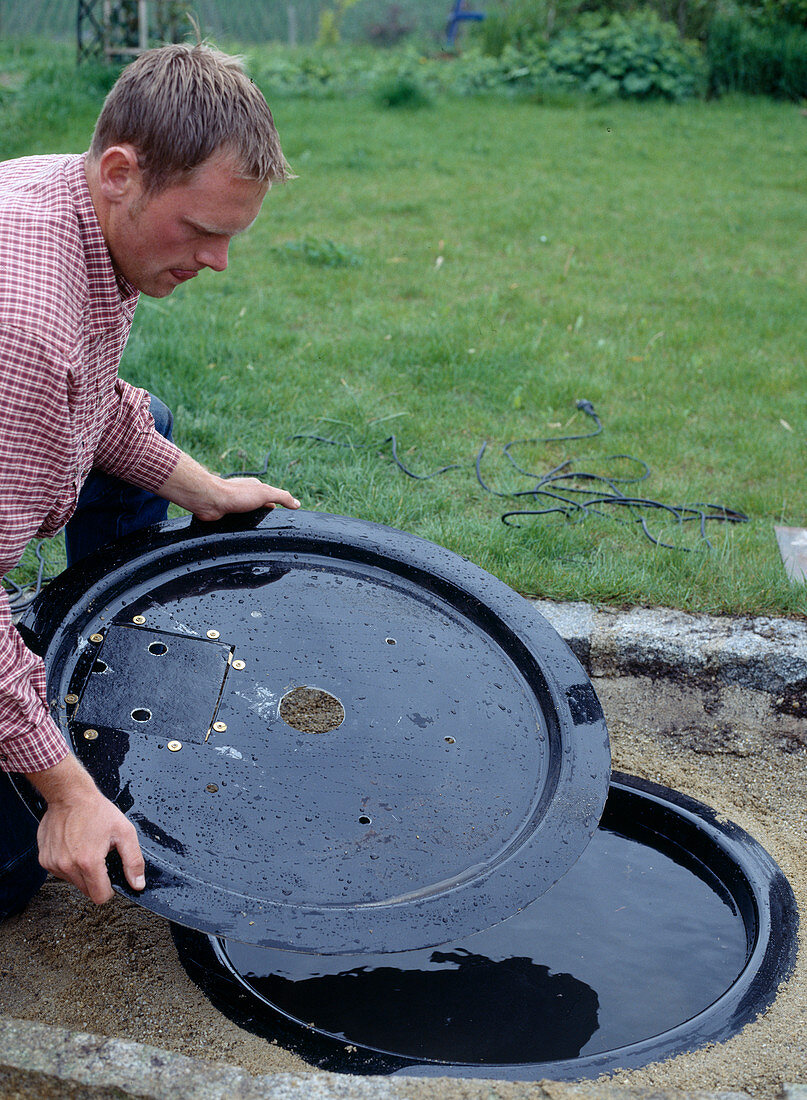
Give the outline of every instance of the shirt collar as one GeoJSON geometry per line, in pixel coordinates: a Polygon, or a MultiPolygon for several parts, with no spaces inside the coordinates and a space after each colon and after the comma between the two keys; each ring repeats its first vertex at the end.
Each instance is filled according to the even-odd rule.
{"type": "Polygon", "coordinates": [[[90,295],[90,311],[92,318],[100,321],[109,314],[110,308],[121,307],[131,319],[138,300],[138,290],[121,275],[116,274],[92,201],[84,170],[86,154],[68,162],[66,169],[66,180],[74,202],[80,232],[84,248],[90,295]]]}

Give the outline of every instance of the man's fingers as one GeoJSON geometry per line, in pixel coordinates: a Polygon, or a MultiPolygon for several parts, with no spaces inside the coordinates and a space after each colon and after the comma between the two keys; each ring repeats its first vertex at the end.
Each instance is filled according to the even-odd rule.
{"type": "Polygon", "coordinates": [[[300,507],[300,502],[289,492],[261,482],[262,489],[267,493],[265,506],[271,508],[278,504],[289,509],[296,509],[300,507]]]}
{"type": "Polygon", "coordinates": [[[41,820],[38,831],[39,860],[43,867],[55,875],[72,883],[96,904],[103,904],[114,896],[106,861],[108,854],[116,849],[126,878],[133,889],[140,890],[145,886],[145,867],[135,827],[116,806],[102,795],[90,777],[73,758],[68,757],[53,768],[36,774],[38,785],[48,801],[48,808],[41,820]]]}
{"type": "Polygon", "coordinates": [[[78,876],[71,880],[79,889],[97,905],[103,904],[111,899],[114,894],[109,877],[103,862],[100,867],[96,864],[91,870],[83,872],[83,882],[78,881],[78,876]]]}
{"type": "Polygon", "coordinates": [[[61,874],[55,871],[53,872],[56,876],[73,885],[87,898],[91,897],[88,885],[86,883],[83,874],[76,869],[70,876],[66,874],[61,874]]]}
{"type": "Polygon", "coordinates": [[[101,904],[109,900],[113,895],[111,884],[103,860],[100,867],[97,863],[85,866],[75,863],[68,864],[53,860],[43,859],[40,854],[40,863],[44,868],[57,877],[69,882],[78,888],[84,895],[97,904],[101,904]]]}
{"type": "Polygon", "coordinates": [[[284,507],[290,509],[298,509],[300,506],[300,501],[295,498],[289,493],[285,491],[279,493],[278,499],[272,503],[280,504],[284,507]]]}
{"type": "Polygon", "coordinates": [[[124,873],[127,881],[132,889],[139,891],[145,889],[145,864],[134,827],[130,833],[118,839],[115,845],[121,858],[124,873]]]}
{"type": "Polygon", "coordinates": [[[252,512],[258,509],[271,509],[278,505],[291,510],[299,508],[301,502],[288,491],[265,483],[253,476],[217,478],[218,491],[214,497],[205,496],[200,499],[181,499],[161,490],[161,494],[192,511],[198,520],[205,522],[215,521],[228,514],[252,512]]]}

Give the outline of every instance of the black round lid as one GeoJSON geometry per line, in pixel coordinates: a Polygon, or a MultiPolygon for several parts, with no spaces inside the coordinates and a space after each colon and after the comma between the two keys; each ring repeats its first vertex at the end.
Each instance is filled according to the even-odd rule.
{"type": "Polygon", "coordinates": [[[433,946],[494,925],[544,893],[574,863],[596,830],[609,788],[610,756],[603,715],[590,681],[567,645],[521,596],[484,571],[448,550],[396,530],[347,517],[280,510],[208,524],[172,520],[114,544],[71,567],[46,589],[19,624],[26,639],[45,659],[52,712],[73,748],[105,794],[137,825],[147,866],[145,891],[134,895],[118,872],[115,887],[152,911],[200,931],[270,947],[327,954],[408,950],[433,946]]]}

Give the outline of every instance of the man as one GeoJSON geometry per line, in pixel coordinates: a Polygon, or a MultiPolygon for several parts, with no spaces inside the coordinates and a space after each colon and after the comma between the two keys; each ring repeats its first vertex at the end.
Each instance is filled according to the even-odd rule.
{"type": "MultiPolygon", "coordinates": [[[[163,516],[170,500],[205,520],[262,507],[300,507],[291,494],[251,478],[223,480],[204,469],[170,442],[170,416],[163,406],[116,377],[139,293],[162,298],[206,268],[225,270],[230,239],[254,223],[271,182],[290,178],[269,107],[235,59],[204,46],[176,45],[146,52],[124,71],[106,100],[87,156],[30,157],[0,164],[0,575],[15,566],[31,537],[55,534],[76,511],[67,531],[69,561],[118,534],[163,516]],[[149,408],[163,421],[158,432],[149,408]]],[[[144,889],[144,863],[134,826],[104,797],[71,753],[48,712],[43,664],[21,643],[4,596],[0,596],[0,767],[26,776],[48,804],[38,832],[4,774],[0,773],[0,919],[24,906],[49,871],[75,884],[97,904],[113,896],[104,859],[116,847],[132,889],[144,889]]]]}

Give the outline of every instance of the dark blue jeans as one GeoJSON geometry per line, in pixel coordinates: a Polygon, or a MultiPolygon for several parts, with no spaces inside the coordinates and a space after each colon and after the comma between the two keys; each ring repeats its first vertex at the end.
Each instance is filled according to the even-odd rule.
{"type": "MultiPolygon", "coordinates": [[[[83,486],[76,509],[65,530],[68,565],[73,564],[94,550],[125,535],[166,518],[168,502],[147,491],[136,488],[99,471],[93,471],[83,486]]],[[[41,886],[47,874],[39,865],[36,838],[38,822],[20,798],[7,775],[0,771],[0,920],[20,911],[41,886]]],[[[158,399],[152,396],[150,409],[157,429],[167,440],[172,438],[172,416],[170,410],[158,399]]]]}

